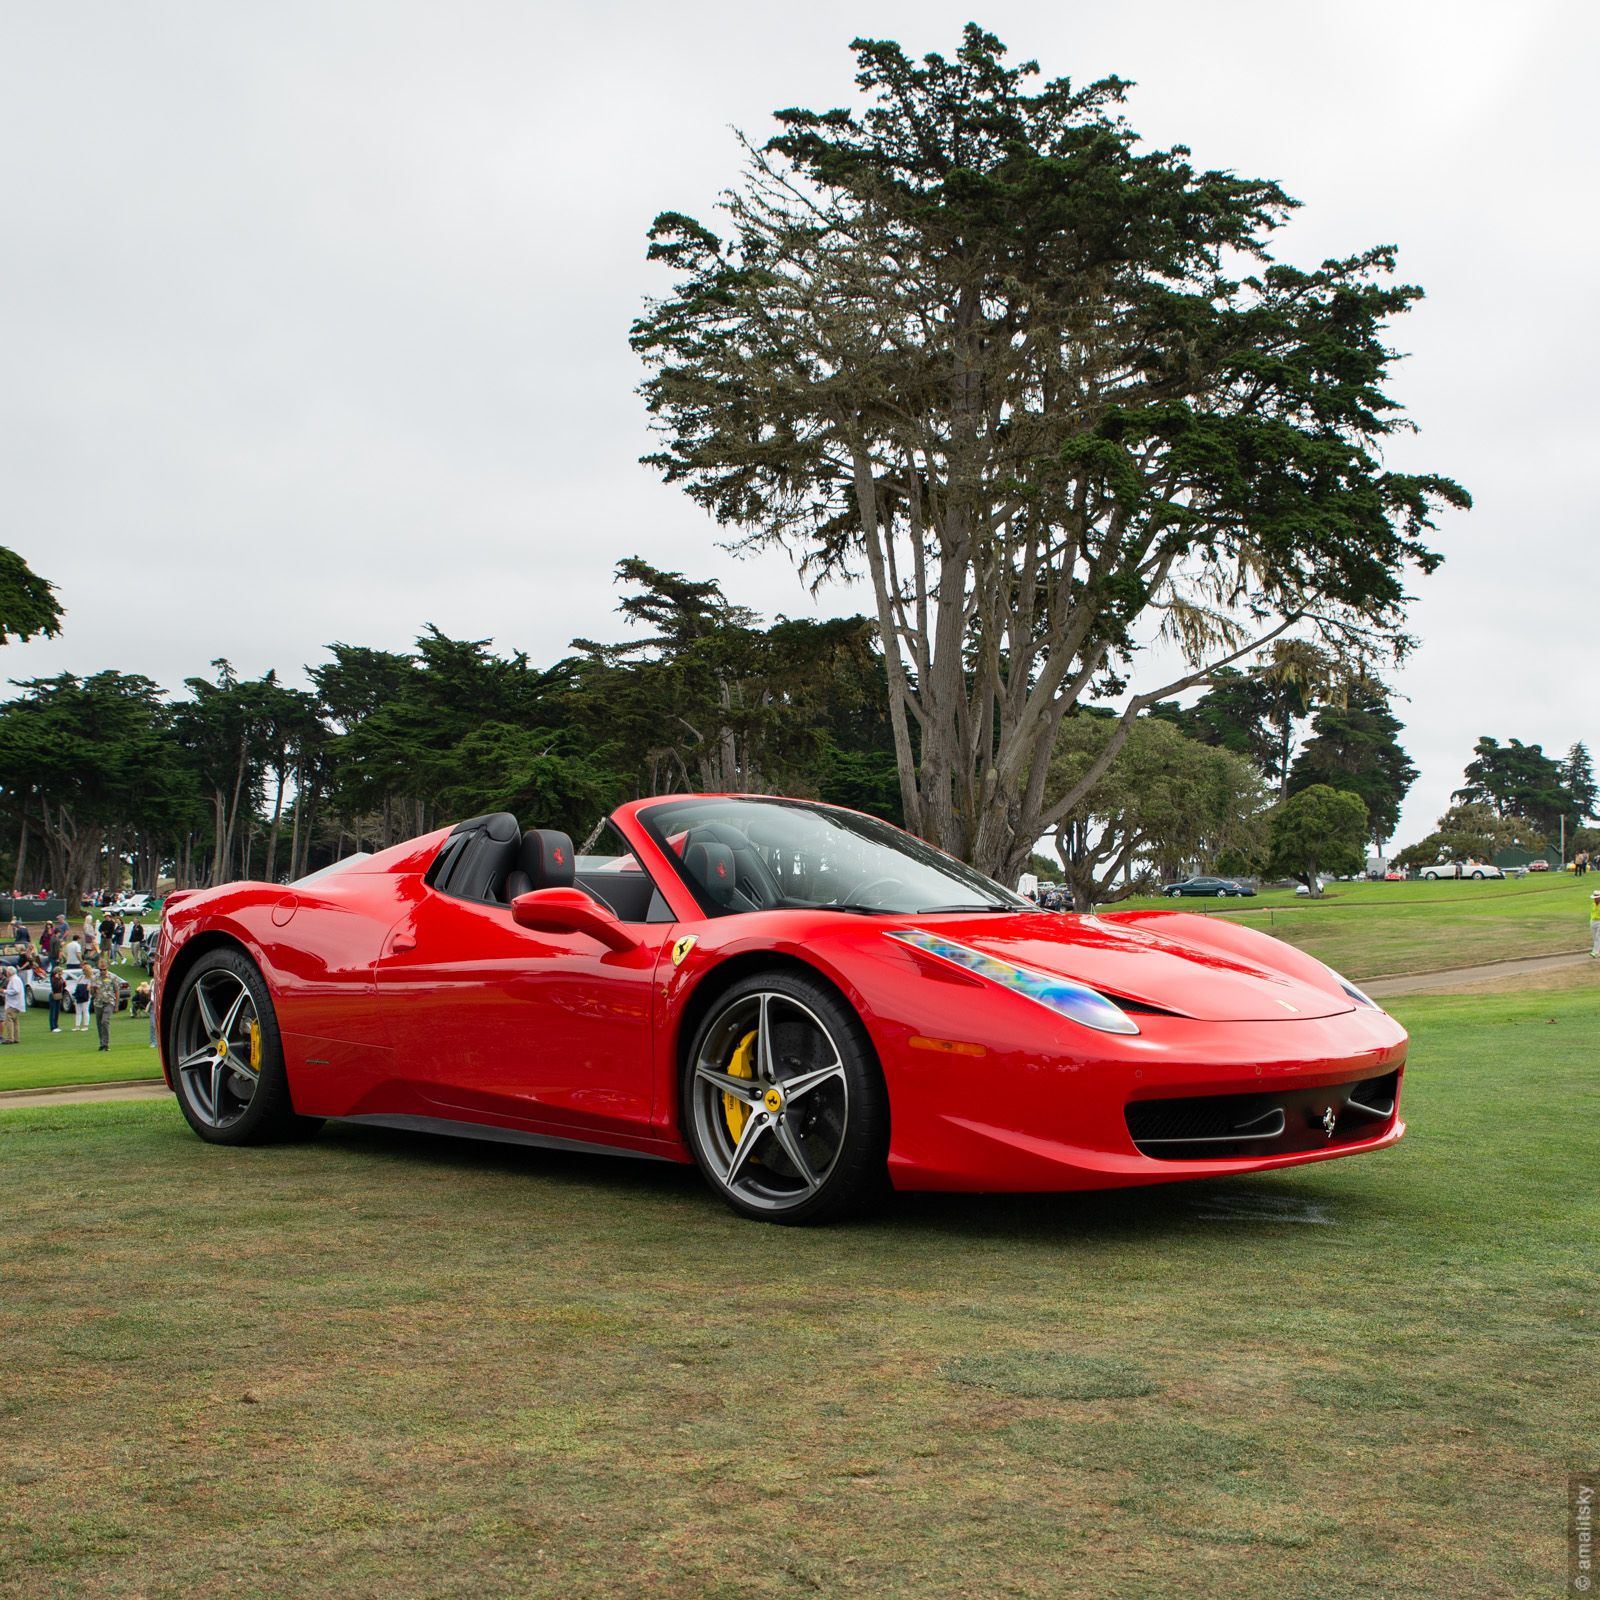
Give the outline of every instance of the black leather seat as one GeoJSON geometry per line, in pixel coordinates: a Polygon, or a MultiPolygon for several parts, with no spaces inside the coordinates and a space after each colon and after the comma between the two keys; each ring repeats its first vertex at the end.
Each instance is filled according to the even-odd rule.
{"type": "Polygon", "coordinates": [[[708,823],[691,830],[684,858],[690,872],[705,884],[719,904],[729,905],[731,892],[736,888],[750,905],[757,908],[778,905],[784,896],[781,887],[749,839],[740,831],[721,823],[708,823]],[[691,863],[692,853],[698,845],[709,852],[705,871],[698,871],[691,863]],[[720,873],[716,869],[718,862],[732,870],[720,873]]]}
{"type": "Polygon", "coordinates": [[[505,878],[501,897],[508,903],[520,895],[538,889],[573,886],[575,879],[575,856],[571,838],[559,830],[530,829],[522,835],[515,864],[505,878]]]}
{"type": "Polygon", "coordinates": [[[430,881],[443,892],[463,899],[490,901],[496,899],[507,874],[517,864],[521,830],[516,818],[507,812],[470,819],[453,829],[452,844],[458,837],[460,842],[452,852],[448,843],[430,876],[430,881]]]}

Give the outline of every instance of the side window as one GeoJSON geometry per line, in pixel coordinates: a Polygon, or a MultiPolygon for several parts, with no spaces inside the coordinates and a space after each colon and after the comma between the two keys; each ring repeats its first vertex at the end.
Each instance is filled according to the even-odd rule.
{"type": "Polygon", "coordinates": [[[608,820],[575,859],[576,882],[586,892],[609,907],[620,921],[639,923],[672,922],[673,915],[654,883],[620,833],[608,820]]]}

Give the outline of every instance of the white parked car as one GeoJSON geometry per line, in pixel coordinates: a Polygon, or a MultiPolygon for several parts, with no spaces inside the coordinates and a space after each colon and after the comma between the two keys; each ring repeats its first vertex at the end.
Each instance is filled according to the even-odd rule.
{"type": "MultiPolygon", "coordinates": [[[[31,1003],[38,1006],[47,1006],[50,998],[50,980],[48,975],[39,975],[31,972],[26,979],[31,1003]]],[[[71,993],[84,975],[82,967],[70,966],[63,969],[70,1008],[71,993]]],[[[118,1011],[128,1007],[131,987],[127,979],[118,974],[118,1011]]]]}
{"type": "Polygon", "coordinates": [[[147,894],[136,893],[123,896],[104,909],[107,914],[129,916],[143,916],[149,911],[151,897],[147,894]]]}
{"type": "Polygon", "coordinates": [[[1449,878],[1492,879],[1501,879],[1505,876],[1501,869],[1491,863],[1479,861],[1469,858],[1461,862],[1443,861],[1421,867],[1418,877],[1425,880],[1449,878]]]}

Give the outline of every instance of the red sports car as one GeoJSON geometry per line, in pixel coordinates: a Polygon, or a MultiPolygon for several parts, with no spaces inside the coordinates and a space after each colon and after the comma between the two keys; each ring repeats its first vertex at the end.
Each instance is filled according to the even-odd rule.
{"type": "Polygon", "coordinates": [[[579,855],[567,835],[487,814],[284,886],[242,882],[169,898],[160,947],[157,1018],[167,1080],[195,1132],[211,1142],[242,1145],[311,1131],[324,1119],[697,1163],[714,1190],[743,1215],[784,1222],[823,1221],[858,1210],[884,1189],[1057,1192],[1245,1173],[1380,1148],[1403,1136],[1398,1106],[1406,1033],[1359,990],[1295,947],[1223,919],[1153,909],[1090,917],[1045,914],[955,859],[882,822],[824,804],[767,797],[677,796],[625,804],[579,855]]]}

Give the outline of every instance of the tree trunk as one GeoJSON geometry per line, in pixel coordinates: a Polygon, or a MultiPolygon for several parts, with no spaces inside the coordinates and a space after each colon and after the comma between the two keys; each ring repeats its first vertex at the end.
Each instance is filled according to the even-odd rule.
{"type": "MultiPolygon", "coordinates": [[[[226,815],[226,831],[223,851],[224,875],[217,881],[227,881],[227,873],[231,868],[242,791],[248,756],[248,743],[242,735],[232,794],[229,800],[226,815]]],[[[247,876],[248,869],[246,864],[244,872],[247,876]]]]}
{"type": "Polygon", "coordinates": [[[265,880],[270,882],[274,881],[276,855],[281,823],[281,815],[287,775],[287,768],[278,768],[276,796],[269,834],[269,838],[264,875],[265,880]]]}
{"type": "Polygon", "coordinates": [[[298,866],[303,815],[307,799],[301,769],[297,768],[295,775],[296,793],[292,817],[288,876],[290,882],[295,881],[300,875],[298,866]]]}

